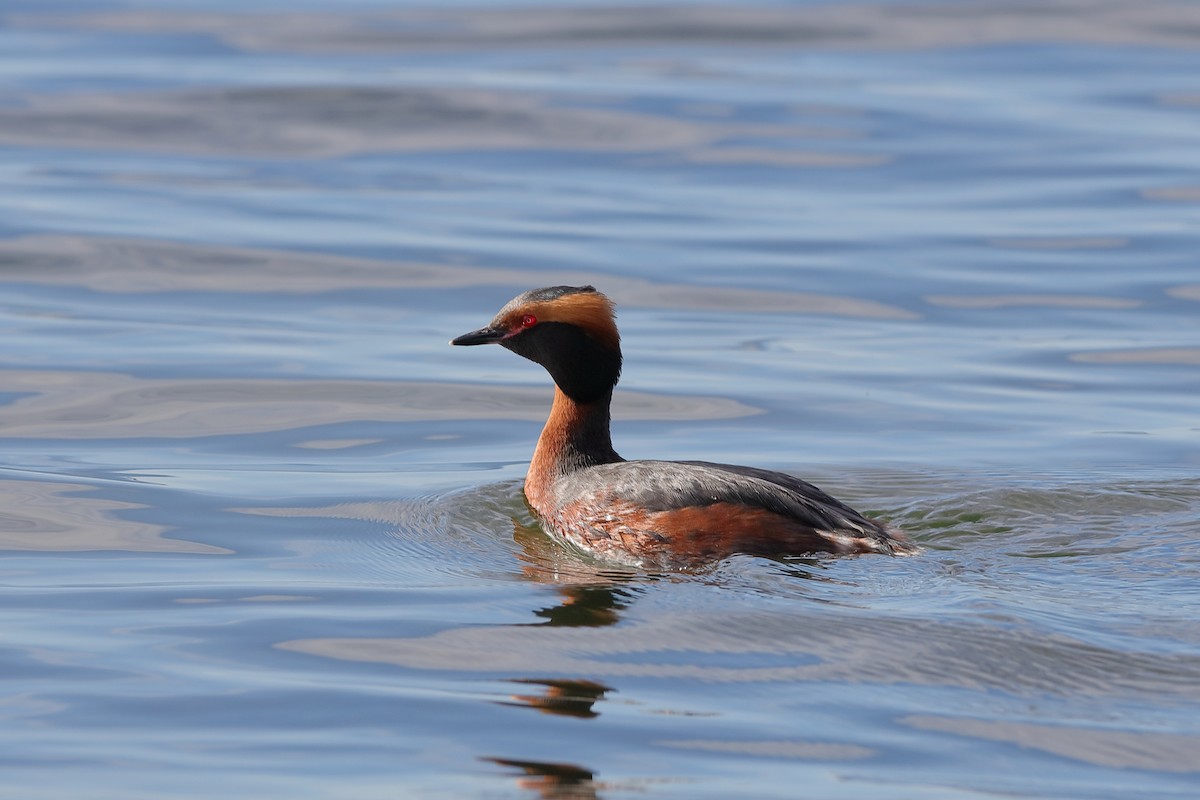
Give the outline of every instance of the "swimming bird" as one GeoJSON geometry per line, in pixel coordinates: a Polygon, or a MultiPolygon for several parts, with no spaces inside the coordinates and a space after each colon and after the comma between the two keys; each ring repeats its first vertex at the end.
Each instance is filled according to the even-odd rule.
{"type": "Polygon", "coordinates": [[[507,303],[487,326],[451,340],[452,345],[497,344],[546,368],[555,384],[553,404],[523,483],[527,502],[550,533],[604,559],[642,566],[689,567],[740,553],[771,556],[820,552],[909,554],[917,550],[902,534],[861,514],[811,484],[787,474],[751,467],[696,461],[624,460],[613,448],[610,432],[610,404],[623,364],[613,303],[592,286],[554,286],[527,291],[507,303]]]}

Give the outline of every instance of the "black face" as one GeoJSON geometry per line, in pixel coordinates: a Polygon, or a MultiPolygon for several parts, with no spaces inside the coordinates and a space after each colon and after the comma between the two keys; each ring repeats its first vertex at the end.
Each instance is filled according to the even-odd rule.
{"type": "Polygon", "coordinates": [[[580,403],[593,402],[609,395],[619,379],[622,358],[620,352],[603,346],[577,326],[565,323],[545,322],[498,342],[505,348],[545,367],[564,394],[580,403]]]}
{"type": "Polygon", "coordinates": [[[497,315],[489,326],[460,336],[451,341],[451,345],[475,345],[495,343],[545,367],[564,394],[579,402],[593,402],[609,395],[619,378],[621,367],[620,350],[605,346],[586,333],[582,327],[565,322],[536,322],[530,327],[516,332],[505,322],[526,306],[550,302],[571,294],[597,292],[592,286],[554,286],[528,291],[509,302],[497,315]]]}

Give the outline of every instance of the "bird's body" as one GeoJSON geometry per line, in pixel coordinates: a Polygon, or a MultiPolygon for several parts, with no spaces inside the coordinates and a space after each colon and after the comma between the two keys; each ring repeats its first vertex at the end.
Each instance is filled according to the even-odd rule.
{"type": "Polygon", "coordinates": [[[559,287],[527,291],[506,305],[489,326],[451,341],[463,345],[497,343],[546,367],[556,384],[552,409],[535,450],[525,482],[526,500],[552,534],[607,559],[643,565],[689,566],[739,553],[775,555],[821,552],[907,554],[916,550],[902,535],[862,515],[812,485],[787,474],[754,468],[696,461],[623,460],[612,447],[609,428],[611,395],[620,373],[621,351],[611,303],[592,287],[559,287]]]}

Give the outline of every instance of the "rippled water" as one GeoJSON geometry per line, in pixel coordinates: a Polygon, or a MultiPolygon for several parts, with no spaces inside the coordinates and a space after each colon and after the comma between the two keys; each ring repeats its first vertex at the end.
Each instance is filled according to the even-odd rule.
{"type": "Polygon", "coordinates": [[[725,5],[274,3],[42,2],[10,2],[0,13],[0,330],[0,569],[5,639],[0,655],[0,724],[6,792],[29,798],[717,797],[1194,797],[1200,782],[1200,261],[1200,6],[1163,0],[725,5]],[[497,349],[450,350],[447,339],[485,323],[504,300],[531,286],[592,281],[617,301],[627,357],[613,436],[622,455],[743,462],[796,473],[906,530],[926,549],[918,558],[735,558],[692,573],[648,574],[589,560],[550,541],[524,507],[519,483],[549,402],[541,370],[497,349]]]}

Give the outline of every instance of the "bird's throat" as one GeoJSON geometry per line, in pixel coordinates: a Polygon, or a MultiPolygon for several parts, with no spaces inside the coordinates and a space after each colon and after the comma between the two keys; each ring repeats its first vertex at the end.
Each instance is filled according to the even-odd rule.
{"type": "Polygon", "coordinates": [[[544,514],[552,505],[551,488],[556,479],[586,467],[622,461],[611,445],[610,424],[611,391],[592,402],[582,403],[574,400],[556,386],[551,412],[540,436],[526,477],[525,488],[527,499],[536,511],[544,514]]]}

